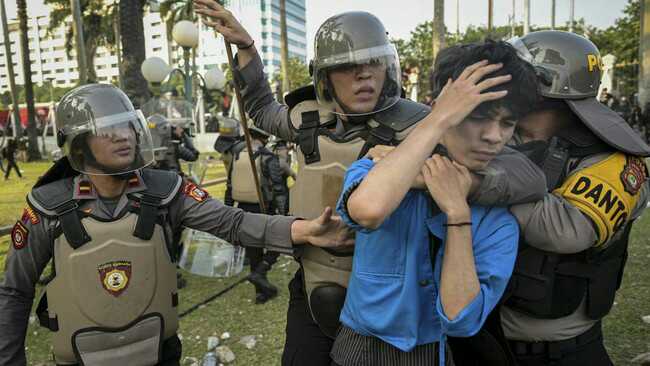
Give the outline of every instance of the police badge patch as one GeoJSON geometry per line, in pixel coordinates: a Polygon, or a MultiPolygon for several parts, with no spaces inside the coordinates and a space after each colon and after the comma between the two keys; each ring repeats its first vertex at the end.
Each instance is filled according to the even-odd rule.
{"type": "Polygon", "coordinates": [[[209,197],[209,196],[208,192],[199,187],[195,184],[190,182],[186,182],[184,189],[183,188],[184,193],[198,202],[202,202],[209,197]]]}
{"type": "Polygon", "coordinates": [[[98,270],[101,284],[107,292],[115,297],[119,296],[128,288],[130,281],[132,269],[131,261],[112,261],[98,266],[98,270]]]}
{"type": "Polygon", "coordinates": [[[624,168],[621,174],[621,179],[623,183],[625,191],[633,195],[635,195],[641,188],[643,184],[647,179],[646,170],[646,166],[644,162],[641,158],[628,156],[626,159],[626,163],[624,168]]]}
{"type": "Polygon", "coordinates": [[[15,250],[19,250],[24,248],[26,246],[28,238],[28,234],[29,234],[28,230],[22,222],[17,221],[12,229],[11,234],[12,244],[15,250]]]}

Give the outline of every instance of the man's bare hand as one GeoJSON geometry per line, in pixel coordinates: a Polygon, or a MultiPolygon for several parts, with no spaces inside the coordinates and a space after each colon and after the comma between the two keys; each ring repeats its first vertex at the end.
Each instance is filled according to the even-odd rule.
{"type": "Polygon", "coordinates": [[[250,45],[253,41],[252,37],[233,15],[231,12],[226,9],[215,0],[193,0],[195,12],[202,16],[203,21],[207,26],[211,27],[224,36],[229,43],[242,47],[250,45]]]}
{"type": "Polygon", "coordinates": [[[467,197],[469,193],[472,182],[471,175],[467,168],[442,156],[436,154],[431,158],[427,159],[422,169],[422,173],[428,190],[440,209],[449,216],[460,217],[469,215],[469,206],[467,202],[467,197]]]}
{"type": "Polygon", "coordinates": [[[503,65],[501,63],[495,64],[488,64],[488,60],[484,60],[467,67],[456,80],[449,79],[436,100],[431,113],[436,116],[435,120],[442,124],[443,129],[450,128],[459,124],[479,105],[484,102],[496,100],[505,97],[508,91],[499,91],[482,93],[487,89],[507,82],[511,80],[511,75],[506,75],[480,80],[485,76],[500,69],[503,65]]]}
{"type": "Polygon", "coordinates": [[[292,238],[295,244],[306,243],[320,247],[327,247],[334,248],[354,245],[354,237],[353,233],[344,223],[339,216],[334,216],[331,207],[326,207],[321,216],[313,220],[295,220],[292,226],[292,238]]]}

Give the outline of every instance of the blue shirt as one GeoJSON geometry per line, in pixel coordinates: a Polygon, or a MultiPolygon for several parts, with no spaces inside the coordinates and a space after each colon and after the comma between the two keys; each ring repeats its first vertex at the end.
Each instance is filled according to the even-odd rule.
{"type": "Polygon", "coordinates": [[[375,164],[370,159],[362,159],[352,164],[347,171],[342,194],[337,205],[337,211],[348,225],[357,231],[352,271],[345,302],[340,319],[342,323],[363,335],[377,337],[403,351],[410,351],[417,345],[444,341],[444,336],[468,337],[478,332],[489,314],[502,296],[512,272],[516,256],[519,233],[516,219],[504,208],[477,206],[471,206],[472,242],[477,273],[480,284],[480,293],[452,321],[445,315],[439,296],[441,270],[446,236],[446,214],[433,215],[431,199],[424,190],[412,190],[408,192],[396,210],[375,231],[363,228],[351,219],[346,208],[347,199],[375,164]],[[435,270],[431,265],[429,232],[438,238],[440,243],[435,262],[435,270]]]}

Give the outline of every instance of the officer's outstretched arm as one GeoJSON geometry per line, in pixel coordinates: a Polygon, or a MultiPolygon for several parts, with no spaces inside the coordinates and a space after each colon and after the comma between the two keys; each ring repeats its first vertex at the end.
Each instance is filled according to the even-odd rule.
{"type": "Polygon", "coordinates": [[[233,71],[235,81],[240,86],[246,111],[256,126],[284,140],[295,141],[296,133],[290,124],[288,111],[288,107],[275,101],[270,87],[263,71],[264,67],[251,37],[245,29],[230,12],[213,0],[194,0],[195,11],[203,17],[205,24],[213,28],[227,40],[240,48],[235,58],[236,65],[233,71]]]}
{"type": "Polygon", "coordinates": [[[620,232],[626,223],[631,219],[638,217],[645,207],[648,194],[648,186],[642,182],[646,179],[642,174],[643,170],[638,170],[639,178],[631,182],[639,182],[637,187],[625,187],[623,177],[629,177],[625,172],[632,173],[633,163],[620,153],[612,155],[600,155],[583,160],[568,176],[563,185],[547,195],[539,202],[513,206],[511,210],[519,222],[523,236],[528,244],[543,250],[559,253],[576,253],[594,246],[606,245],[616,233],[620,232]]]}
{"type": "Polygon", "coordinates": [[[34,287],[43,269],[51,258],[52,238],[49,220],[42,217],[30,209],[26,209],[22,217],[15,225],[11,233],[12,242],[7,257],[4,278],[0,284],[0,327],[2,336],[0,336],[0,365],[26,365],[24,342],[28,324],[30,310],[34,299],[34,287]]]}
{"type": "Polygon", "coordinates": [[[169,210],[171,224],[174,231],[186,227],[210,233],[235,245],[259,247],[287,254],[293,254],[294,245],[310,243],[319,246],[333,246],[350,245],[354,242],[349,237],[350,233],[339,217],[331,217],[331,209],[316,220],[298,220],[291,216],[255,214],[245,212],[241,209],[228,206],[210,197],[207,192],[190,182],[186,181],[182,190],[170,205],[169,210]]]}

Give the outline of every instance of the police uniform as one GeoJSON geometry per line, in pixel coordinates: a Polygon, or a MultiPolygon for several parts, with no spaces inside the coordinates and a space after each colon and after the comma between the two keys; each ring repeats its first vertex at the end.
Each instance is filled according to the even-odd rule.
{"type": "MultiPolygon", "coordinates": [[[[328,68],[347,63],[346,57],[337,57],[337,49],[341,46],[341,54],[347,55],[347,51],[360,57],[351,62],[370,62],[368,55],[385,54],[387,70],[395,70],[396,53],[388,52],[390,45],[384,28],[376,17],[364,12],[349,12],[330,18],[321,27],[316,36],[317,50],[316,59],[322,61],[322,65],[315,61],[312,67],[315,86],[302,87],[286,96],[287,106],[275,102],[263,72],[263,65],[259,57],[254,58],[243,68],[234,68],[235,81],[241,86],[246,110],[256,126],[284,140],[297,143],[298,170],[296,182],[290,191],[290,214],[302,217],[316,217],[325,206],[334,207],[341,191],[344,174],[348,166],[375,145],[395,145],[405,137],[415,124],[430,112],[429,107],[400,98],[399,94],[382,95],[374,111],[365,116],[350,116],[343,120],[332,110],[332,94],[327,92],[327,80],[322,80],[328,68]],[[343,40],[342,44],[337,44],[336,39],[343,40]],[[346,37],[335,37],[343,33],[346,37]]],[[[329,355],[339,323],[338,319],[344,300],[352,262],[352,252],[305,249],[299,254],[300,268],[289,285],[290,300],[287,318],[287,335],[282,365],[329,365],[331,361],[329,355]]],[[[481,186],[472,201],[487,205],[499,202],[526,202],[539,198],[536,187],[544,184],[543,175],[527,158],[506,148],[491,164],[484,174],[481,186]]],[[[401,91],[399,71],[395,77],[386,76],[401,91]]]]}
{"type": "MultiPolygon", "coordinates": [[[[249,212],[262,213],[261,209],[246,144],[241,138],[224,135],[219,137],[215,145],[222,154],[222,158],[227,170],[227,179],[225,197],[227,203],[249,212]]],[[[252,139],[253,159],[256,163],[264,203],[268,214],[277,213],[271,207],[286,207],[287,197],[284,189],[283,178],[278,157],[270,151],[258,139],[252,139]]],[[[267,274],[279,257],[279,253],[255,248],[247,250],[246,255],[250,262],[251,274],[248,280],[255,286],[256,294],[256,304],[264,303],[277,295],[277,288],[268,281],[267,274]]],[[[277,214],[287,215],[286,211],[281,211],[277,214]]],[[[259,130],[257,133],[267,134],[259,130]]]]}
{"type": "MultiPolygon", "coordinates": [[[[7,260],[5,277],[0,289],[0,327],[4,330],[0,342],[0,364],[24,363],[23,342],[34,292],[34,285],[47,262],[54,256],[58,273],[46,290],[48,299],[39,315],[42,324],[54,331],[54,353],[58,364],[77,363],[71,337],[82,329],[95,329],[97,340],[89,340],[91,349],[99,342],[108,342],[117,349],[119,336],[150,337],[157,334],[159,344],[173,337],[177,328],[177,305],[176,274],[172,249],[167,241],[175,231],[188,227],[213,234],[237,245],[264,247],[278,252],[291,253],[290,225],[294,218],[278,216],[270,217],[246,213],[239,209],[226,206],[208,196],[207,192],[171,173],[145,169],[130,180],[126,191],[113,205],[99,198],[89,181],[83,175],[63,180],[38,188],[30,194],[27,208],[12,232],[12,245],[7,260]],[[73,207],[72,216],[77,216],[90,240],[76,250],[61,226],[72,213],[58,212],[51,202],[54,193],[61,194],[57,199],[68,202],[73,207]],[[154,326],[155,334],[108,333],[108,329],[121,328],[147,319],[153,313],[161,313],[161,326],[154,326]],[[137,232],[144,211],[153,212],[154,226],[150,241],[137,232]],[[128,253],[118,248],[107,250],[107,243],[139,247],[138,253],[128,253]],[[69,326],[67,316],[75,317],[75,313],[83,314],[69,326]],[[129,304],[138,304],[137,309],[126,311],[129,304]],[[117,281],[111,282],[111,274],[116,274],[117,281]],[[152,206],[148,199],[160,201],[152,206]],[[97,329],[107,329],[107,334],[97,329]],[[101,338],[102,333],[109,339],[101,338]]],[[[89,352],[98,355],[106,349],[89,352]]]]}
{"type": "Polygon", "coordinates": [[[57,109],[58,142],[65,154],[37,183],[27,197],[27,206],[10,233],[12,243],[7,258],[5,275],[0,287],[0,364],[25,364],[24,342],[36,281],[50,258],[55,262],[56,276],[47,286],[35,309],[41,325],[51,330],[54,359],[57,364],[116,365],[177,365],[180,357],[180,342],[175,336],[178,326],[174,233],[186,227],[208,232],[236,245],[264,247],[291,254],[291,217],[249,214],[211,199],[206,191],[183,179],[177,173],[145,168],[153,159],[153,148],[144,117],[136,110],[123,92],[109,84],[88,84],[72,90],[62,98],[57,109]],[[125,189],[117,198],[106,199],[99,196],[89,174],[109,174],[115,182],[124,181],[125,189]]]}
{"type": "MultiPolygon", "coordinates": [[[[536,68],[540,82],[541,93],[545,98],[566,103],[564,112],[573,116],[570,128],[563,128],[547,141],[532,141],[524,143],[519,135],[514,136],[512,144],[536,161],[545,172],[549,193],[539,202],[512,206],[511,210],[520,224],[521,236],[517,261],[500,312],[500,325],[492,322],[492,332],[506,338],[505,349],[510,349],[511,363],[528,366],[547,365],[612,365],[603,344],[601,320],[610,311],[622,279],[631,227],[645,208],[648,197],[647,170],[643,156],[650,156],[650,149],[617,114],[596,100],[601,68],[598,50],[589,40],[572,33],[542,30],[511,41],[522,57],[536,68]]],[[[476,365],[471,360],[455,361],[459,365],[476,365]]],[[[486,353],[494,355],[496,347],[483,347],[486,353]]],[[[508,363],[482,362],[483,365],[504,365],[508,363]]],[[[471,357],[471,352],[456,352],[471,357]]]]}

